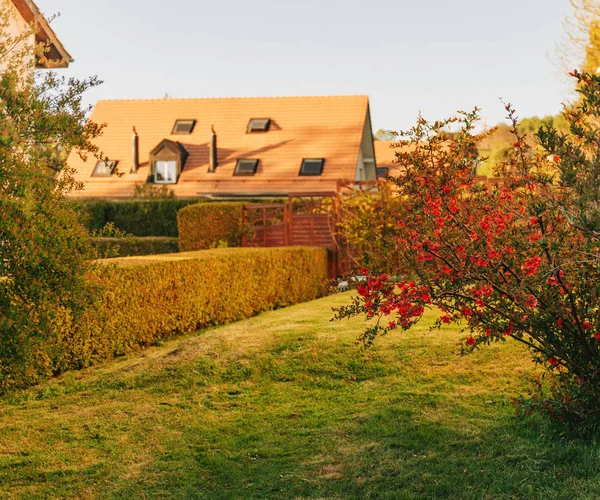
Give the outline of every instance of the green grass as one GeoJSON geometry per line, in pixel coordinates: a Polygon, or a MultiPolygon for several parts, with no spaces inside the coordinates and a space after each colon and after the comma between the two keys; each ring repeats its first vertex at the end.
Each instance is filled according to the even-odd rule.
{"type": "Polygon", "coordinates": [[[330,322],[331,307],[349,301],[347,293],[268,313],[245,321],[175,340],[102,366],[67,375],[25,392],[11,395],[0,402],[0,498],[280,498],[284,499],[319,498],[600,498],[600,449],[592,444],[562,442],[548,434],[542,419],[519,419],[514,413],[510,398],[526,390],[528,377],[536,373],[525,352],[511,341],[461,358],[457,353],[458,333],[450,329],[428,332],[434,315],[426,318],[418,328],[381,339],[367,352],[353,344],[364,324],[360,321],[330,322]]]}

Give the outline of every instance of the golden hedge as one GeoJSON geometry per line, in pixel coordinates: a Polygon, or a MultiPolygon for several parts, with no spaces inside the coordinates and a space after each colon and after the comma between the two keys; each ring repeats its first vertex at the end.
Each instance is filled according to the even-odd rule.
{"type": "Polygon", "coordinates": [[[103,297],[98,304],[91,305],[82,324],[71,325],[61,339],[59,348],[52,348],[55,359],[50,363],[52,367],[40,379],[49,374],[86,366],[98,361],[118,356],[168,337],[194,331],[206,327],[244,319],[264,311],[314,299],[324,294],[327,277],[327,250],[323,248],[287,247],[283,248],[230,248],[173,254],[109,259],[103,260],[91,278],[104,289],[103,297]]]}
{"type": "Polygon", "coordinates": [[[213,248],[221,246],[232,247],[240,247],[243,229],[242,224],[242,217],[244,202],[215,202],[213,203],[201,203],[187,206],[178,211],[177,219],[179,238],[179,248],[181,252],[213,248]]]}

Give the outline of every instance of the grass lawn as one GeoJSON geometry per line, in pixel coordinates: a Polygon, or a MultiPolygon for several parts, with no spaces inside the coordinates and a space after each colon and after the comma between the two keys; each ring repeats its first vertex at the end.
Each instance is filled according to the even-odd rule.
{"type": "Polygon", "coordinates": [[[456,330],[429,331],[432,315],[417,328],[379,340],[373,348],[364,352],[353,343],[363,326],[362,321],[329,322],[332,307],[347,302],[350,296],[343,294],[264,314],[255,318],[164,343],[145,352],[98,367],[74,373],[0,401],[0,498],[283,498],[351,499],[356,498],[600,498],[600,448],[591,444],[563,442],[549,436],[542,419],[521,420],[514,415],[510,399],[525,390],[534,369],[526,353],[512,341],[461,358],[458,354],[456,330]]]}

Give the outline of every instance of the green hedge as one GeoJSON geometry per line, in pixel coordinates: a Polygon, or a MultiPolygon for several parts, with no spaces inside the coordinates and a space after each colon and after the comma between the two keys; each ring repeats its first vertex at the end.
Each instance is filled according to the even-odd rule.
{"type": "Polygon", "coordinates": [[[122,238],[100,237],[98,238],[92,238],[92,243],[98,250],[100,255],[106,256],[106,255],[123,257],[174,253],[179,251],[178,246],[178,239],[171,237],[132,237],[122,238]]]}
{"type": "Polygon", "coordinates": [[[179,248],[181,252],[212,248],[220,246],[237,247],[241,246],[242,229],[242,218],[244,202],[220,202],[216,203],[204,203],[188,206],[180,210],[177,217],[177,221],[179,236],[179,248]]]}
{"type": "Polygon", "coordinates": [[[41,344],[28,360],[10,359],[10,351],[0,344],[2,372],[0,379],[0,390],[26,386],[66,370],[81,368],[152,344],[161,339],[215,325],[240,320],[271,309],[314,299],[324,294],[327,277],[327,250],[323,248],[289,247],[268,249],[258,248],[231,248],[154,256],[102,260],[89,278],[104,291],[98,303],[91,303],[75,325],[69,311],[64,311],[45,344],[41,344]]]}
{"type": "Polygon", "coordinates": [[[116,228],[135,236],[154,236],[177,237],[177,212],[186,206],[199,203],[199,200],[188,200],[173,198],[161,199],[135,199],[119,201],[103,200],[94,200],[72,201],[68,203],[77,203],[84,216],[86,227],[91,230],[99,230],[107,223],[112,222],[116,228]]]}

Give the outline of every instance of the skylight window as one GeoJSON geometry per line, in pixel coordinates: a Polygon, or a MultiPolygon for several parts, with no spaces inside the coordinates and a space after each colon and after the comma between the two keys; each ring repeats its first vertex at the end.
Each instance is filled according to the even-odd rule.
{"type": "Polygon", "coordinates": [[[96,164],[94,169],[92,173],[92,177],[110,177],[112,174],[117,164],[116,160],[112,162],[107,162],[99,160],[96,164]]]}
{"type": "Polygon", "coordinates": [[[247,129],[247,133],[260,132],[268,132],[271,122],[271,120],[267,118],[254,118],[249,121],[247,129]]]}
{"type": "Polygon", "coordinates": [[[301,165],[300,174],[298,175],[305,176],[320,176],[322,173],[325,159],[321,158],[319,159],[303,159],[301,165]]]}
{"type": "Polygon", "coordinates": [[[196,124],[196,120],[189,120],[176,120],[175,124],[172,131],[172,135],[183,134],[191,134],[196,124]]]}
{"type": "Polygon", "coordinates": [[[259,160],[257,159],[238,159],[236,165],[234,172],[234,176],[251,176],[255,174],[258,166],[259,160]]]}

